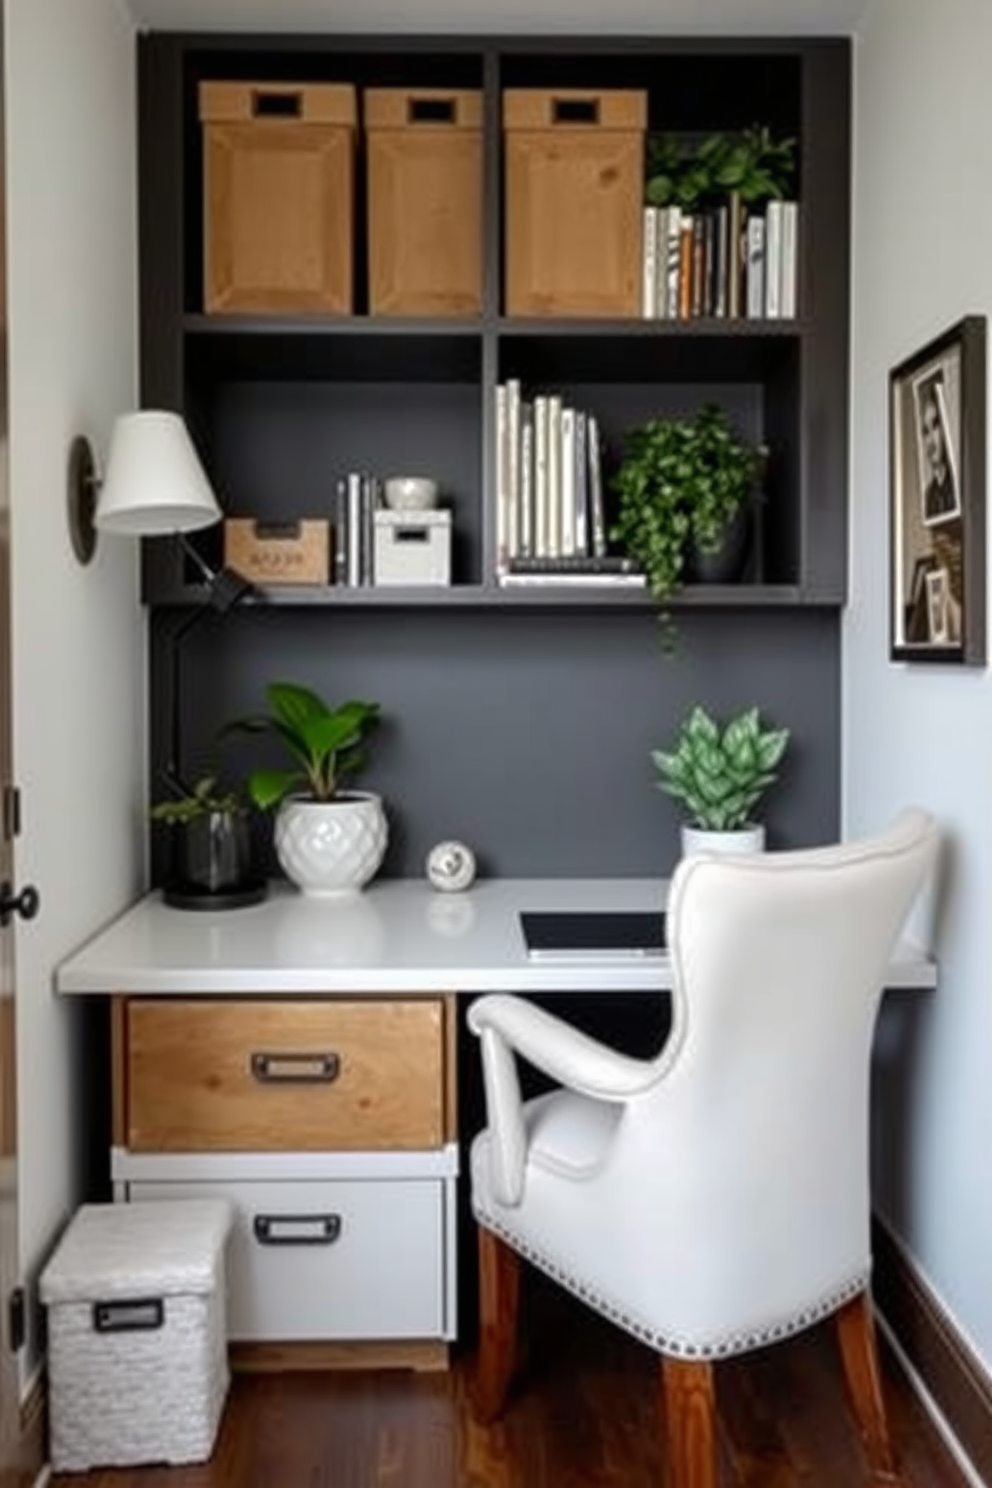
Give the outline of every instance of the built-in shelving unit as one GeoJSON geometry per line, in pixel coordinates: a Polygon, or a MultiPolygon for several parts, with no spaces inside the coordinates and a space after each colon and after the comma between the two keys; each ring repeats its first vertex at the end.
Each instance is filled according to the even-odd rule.
{"type": "MultiPolygon", "coordinates": [[[[846,43],[826,41],[609,40],[148,36],[140,44],[142,171],[143,401],[184,411],[227,511],[270,520],[332,515],[336,480],[349,469],[434,473],[454,511],[453,583],[450,590],[272,590],[270,605],[553,608],[616,611],[650,607],[645,594],[606,588],[499,590],[495,583],[495,385],[515,377],[528,389],[552,388],[597,414],[605,441],[607,476],[625,428],[655,413],[691,408],[705,398],[723,403],[743,431],[772,450],[758,553],[745,585],[682,592],[674,604],[689,609],[840,605],[845,597],[847,284],[849,60],[846,43]],[[241,78],[482,89],[484,97],[484,313],[471,319],[397,319],[367,316],[364,157],[359,139],[355,215],[356,314],[338,317],[211,315],[203,313],[203,165],[197,94],[200,81],[241,78]],[[502,314],[504,201],[500,100],[503,87],[640,88],[649,94],[649,129],[694,134],[762,124],[796,139],[800,209],[798,314],[795,320],[523,320],[502,314]]],[[[177,544],[161,539],[146,543],[142,593],[154,605],[196,604],[203,594],[177,544]]],[[[207,558],[219,559],[219,534],[202,539],[207,558]]]]}

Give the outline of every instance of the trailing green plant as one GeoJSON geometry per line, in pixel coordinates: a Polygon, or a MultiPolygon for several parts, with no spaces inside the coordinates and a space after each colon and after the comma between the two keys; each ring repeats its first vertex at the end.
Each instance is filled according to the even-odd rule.
{"type": "Polygon", "coordinates": [[[186,790],[176,785],[176,795],[152,805],[149,815],[152,820],[172,825],[185,825],[210,815],[221,813],[230,814],[245,809],[236,790],[220,790],[217,775],[208,774],[200,777],[186,790]]]}
{"type": "Polygon", "coordinates": [[[718,550],[728,524],[747,502],[761,475],[767,452],[736,437],[722,408],[710,402],[691,417],[656,417],[626,433],[621,462],[610,484],[620,499],[610,535],[643,569],[650,594],[664,605],[678,591],[689,550],[710,555],[718,550]]]}
{"type": "Polygon", "coordinates": [[[700,706],[695,706],[681,725],[674,752],[653,751],[651,757],[661,777],[657,783],[660,789],[684,804],[694,825],[710,831],[734,831],[748,824],[754,807],[777,777],[777,768],[786,750],[791,732],[786,728],[762,729],[757,707],[747,709],[732,719],[722,731],[716,721],[700,706]]]}
{"type": "Polygon", "coordinates": [[[796,139],[776,139],[767,127],[754,125],[738,133],[712,133],[692,144],[670,134],[653,135],[648,138],[645,198],[649,205],[660,206],[677,205],[688,211],[736,191],[744,203],[754,206],[773,198],[781,199],[791,190],[794,180],[796,139]]]}
{"type": "Polygon", "coordinates": [[[344,780],[356,774],[366,763],[363,741],[380,716],[380,704],[354,700],[330,708],[313,690],[292,682],[273,682],[267,686],[268,714],[236,721],[227,727],[231,730],[272,733],[295,762],[290,769],[261,768],[250,772],[247,785],[250,798],[260,810],[273,807],[299,788],[314,801],[325,802],[336,799],[344,780]]]}

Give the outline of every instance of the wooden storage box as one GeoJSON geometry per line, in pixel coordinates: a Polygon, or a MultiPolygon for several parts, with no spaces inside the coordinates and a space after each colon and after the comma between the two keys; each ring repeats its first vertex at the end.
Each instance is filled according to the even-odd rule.
{"type": "Polygon", "coordinates": [[[505,313],[522,316],[637,317],[641,309],[644,140],[647,117],[646,93],[638,91],[606,91],[510,89],[503,92],[506,176],[505,207],[505,313]]]}
{"type": "Polygon", "coordinates": [[[199,87],[199,107],[204,135],[205,306],[207,312],[350,313],[353,307],[353,213],[356,94],[351,85],[230,82],[204,82],[199,87]]]}
{"type": "Polygon", "coordinates": [[[328,520],[317,519],[275,523],[236,518],[224,520],[224,560],[226,565],[258,584],[328,584],[330,572],[330,529],[328,520]]]}
{"type": "Polygon", "coordinates": [[[482,307],[482,94],[468,89],[368,89],[364,95],[364,117],[367,140],[370,313],[383,315],[476,316],[482,307]]]}

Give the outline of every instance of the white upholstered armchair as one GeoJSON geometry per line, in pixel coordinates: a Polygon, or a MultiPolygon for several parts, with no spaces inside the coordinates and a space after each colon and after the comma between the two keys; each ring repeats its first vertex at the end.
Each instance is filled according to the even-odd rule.
{"type": "Polygon", "coordinates": [[[475,1407],[485,1420],[500,1413],[510,1383],[518,1293],[518,1259],[521,1255],[661,1354],[672,1488],[712,1488],[716,1484],[714,1362],[796,1332],[835,1312],[845,1372],[873,1472],[894,1470],[881,1395],[868,1285],[871,1267],[868,1156],[868,1087],[872,1033],[890,951],[935,856],[937,833],[930,816],[913,809],[874,840],[797,852],[683,859],[674,875],[667,913],[674,984],[672,1030],[658,1058],[643,1061],[616,1053],[528,1002],[512,996],[484,996],[469,1009],[469,1025],[480,1036],[489,1124],[472,1145],[472,1199],[480,1240],[482,1318],[475,1407]],[[560,1082],[562,1089],[522,1104],[516,1070],[517,1054],[560,1082]]]}

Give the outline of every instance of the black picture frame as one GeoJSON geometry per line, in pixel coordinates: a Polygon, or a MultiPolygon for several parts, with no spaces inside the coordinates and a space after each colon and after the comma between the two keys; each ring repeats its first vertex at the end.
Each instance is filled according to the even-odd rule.
{"type": "Polygon", "coordinates": [[[890,660],[986,666],[986,317],[967,316],[892,369],[889,375],[890,599],[890,660]]]}

